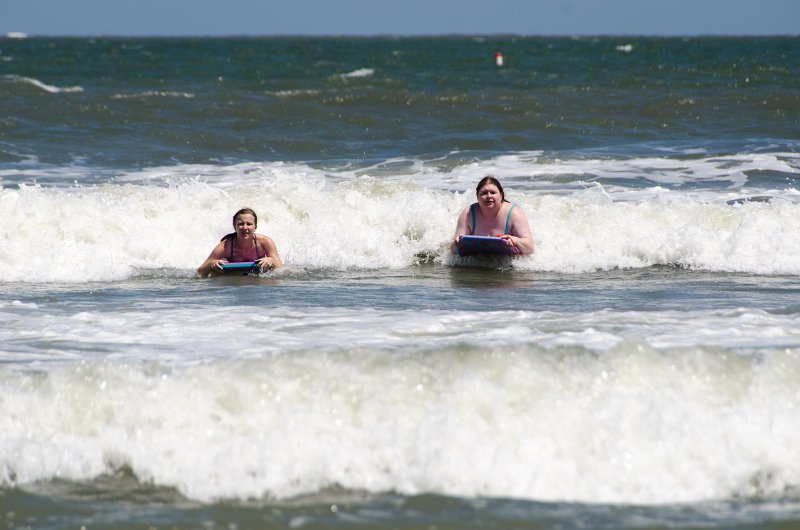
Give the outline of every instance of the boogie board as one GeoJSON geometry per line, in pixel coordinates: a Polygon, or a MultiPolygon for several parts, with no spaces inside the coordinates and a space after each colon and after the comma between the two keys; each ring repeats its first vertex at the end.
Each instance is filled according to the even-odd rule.
{"type": "Polygon", "coordinates": [[[460,244],[457,249],[460,256],[466,256],[478,254],[490,254],[513,255],[519,254],[519,250],[514,246],[508,244],[504,238],[493,236],[478,236],[466,235],[461,237],[460,244]]]}
{"type": "Polygon", "coordinates": [[[261,272],[259,267],[255,261],[248,261],[246,262],[238,262],[225,264],[221,265],[223,275],[224,274],[237,274],[241,275],[256,274],[261,272]]]}

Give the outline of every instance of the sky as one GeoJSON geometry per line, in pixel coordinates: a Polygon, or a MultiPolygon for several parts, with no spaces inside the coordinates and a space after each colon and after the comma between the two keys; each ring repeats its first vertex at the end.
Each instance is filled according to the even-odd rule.
{"type": "Polygon", "coordinates": [[[0,0],[0,36],[13,32],[52,36],[147,36],[396,35],[401,36],[457,34],[579,35],[658,35],[662,36],[729,35],[800,35],[800,0],[0,0]]]}

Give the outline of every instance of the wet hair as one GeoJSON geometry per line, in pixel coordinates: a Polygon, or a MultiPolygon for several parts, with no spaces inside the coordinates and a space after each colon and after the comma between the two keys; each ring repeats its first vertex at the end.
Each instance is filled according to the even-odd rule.
{"type": "MultiPolygon", "coordinates": [[[[255,226],[257,227],[258,220],[256,212],[250,208],[242,208],[234,214],[232,222],[235,229],[237,218],[241,215],[248,214],[254,217],[255,226]]],[[[223,241],[236,237],[236,232],[231,233],[227,234],[220,240],[223,241]]]]}
{"type": "Polygon", "coordinates": [[[255,224],[257,227],[258,220],[256,212],[250,208],[242,208],[234,214],[233,219],[233,225],[235,226],[237,218],[241,215],[248,214],[254,217],[255,224]]]}
{"type": "Polygon", "coordinates": [[[488,175],[481,179],[476,187],[476,195],[480,193],[481,188],[488,184],[495,185],[501,195],[502,202],[509,202],[505,198],[503,187],[497,179],[490,175],[488,175]]]}

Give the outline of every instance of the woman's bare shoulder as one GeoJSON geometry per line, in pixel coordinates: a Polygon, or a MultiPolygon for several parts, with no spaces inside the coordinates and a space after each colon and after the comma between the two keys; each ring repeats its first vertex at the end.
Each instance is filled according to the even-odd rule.
{"type": "Polygon", "coordinates": [[[256,236],[258,243],[273,244],[274,246],[274,242],[272,238],[264,234],[257,233],[256,236]]]}
{"type": "Polygon", "coordinates": [[[512,212],[511,211],[512,218],[518,217],[519,218],[525,218],[526,216],[522,207],[518,204],[514,203],[512,212]]]}

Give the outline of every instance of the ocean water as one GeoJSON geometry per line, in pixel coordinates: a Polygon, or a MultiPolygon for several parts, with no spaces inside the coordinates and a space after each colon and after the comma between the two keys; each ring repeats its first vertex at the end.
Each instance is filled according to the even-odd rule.
{"type": "Polygon", "coordinates": [[[0,525],[4,528],[564,528],[794,528],[800,526],[800,49],[797,38],[580,38],[445,37],[441,38],[0,39],[0,525]],[[458,213],[474,199],[474,186],[485,174],[493,174],[530,220],[537,252],[521,259],[455,258],[448,250],[458,213]],[[196,279],[194,272],[243,206],[259,213],[259,231],[273,237],[287,266],[268,275],[196,279]]]}

